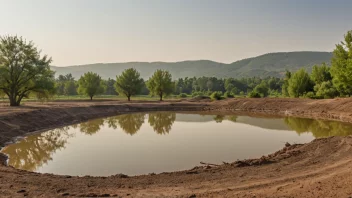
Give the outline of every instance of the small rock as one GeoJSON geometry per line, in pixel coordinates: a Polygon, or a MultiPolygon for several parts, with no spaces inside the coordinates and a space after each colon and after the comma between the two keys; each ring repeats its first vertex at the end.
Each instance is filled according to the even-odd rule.
{"type": "Polygon", "coordinates": [[[188,198],[196,198],[196,196],[197,195],[193,194],[188,198]]]}
{"type": "Polygon", "coordinates": [[[71,194],[67,193],[63,193],[62,196],[69,196],[71,194]]]}
{"type": "Polygon", "coordinates": [[[16,192],[18,193],[25,193],[27,191],[23,189],[18,191],[16,192]]]}

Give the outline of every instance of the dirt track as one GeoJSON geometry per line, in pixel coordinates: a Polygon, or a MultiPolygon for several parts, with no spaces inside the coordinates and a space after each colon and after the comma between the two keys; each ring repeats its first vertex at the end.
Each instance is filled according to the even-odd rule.
{"type": "MultiPolygon", "coordinates": [[[[319,139],[304,145],[292,145],[262,159],[251,161],[255,164],[270,162],[264,165],[256,165],[241,167],[243,163],[233,163],[216,167],[197,167],[191,170],[153,175],[149,175],[130,177],[119,175],[108,177],[76,177],[34,173],[18,170],[8,166],[0,165],[0,197],[22,197],[26,195],[32,197],[83,196],[81,197],[98,196],[143,197],[300,197],[347,197],[352,196],[352,163],[352,137],[332,137],[324,139],[319,139]]],[[[129,112],[161,110],[176,111],[212,111],[223,112],[234,111],[261,114],[284,115],[340,120],[352,123],[352,99],[318,100],[288,99],[231,99],[217,102],[182,101],[166,102],[140,102],[126,103],[113,101],[95,102],[55,102],[43,104],[35,103],[28,103],[24,106],[17,108],[11,108],[4,105],[0,107],[0,145],[2,146],[17,136],[21,136],[29,133],[69,124],[78,123],[85,120],[129,112]]]]}

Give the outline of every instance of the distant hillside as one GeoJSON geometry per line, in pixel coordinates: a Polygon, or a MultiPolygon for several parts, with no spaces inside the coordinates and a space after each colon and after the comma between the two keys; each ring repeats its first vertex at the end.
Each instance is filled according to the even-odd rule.
{"type": "Polygon", "coordinates": [[[118,63],[101,63],[85,65],[62,67],[58,67],[52,66],[52,70],[56,71],[56,75],[72,73],[73,76],[77,79],[86,72],[91,71],[97,73],[103,77],[101,78],[114,78],[125,69],[133,67],[137,69],[145,79],[149,78],[156,69],[164,69],[170,71],[174,79],[182,77],[199,77],[204,76],[213,77],[231,77],[236,78],[257,76],[259,77],[276,76],[278,77],[283,76],[285,70],[294,71],[302,67],[306,68],[311,71],[311,67],[316,64],[329,63],[333,53],[327,52],[280,52],[278,53],[271,53],[234,62],[230,64],[225,64],[207,60],[189,61],[176,62],[172,63],[168,62],[140,62],[118,63]]]}

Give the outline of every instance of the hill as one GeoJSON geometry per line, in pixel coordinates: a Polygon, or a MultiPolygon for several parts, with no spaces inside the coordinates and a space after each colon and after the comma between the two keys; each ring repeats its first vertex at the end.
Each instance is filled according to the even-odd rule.
{"type": "Polygon", "coordinates": [[[156,69],[164,69],[170,71],[174,79],[182,77],[192,77],[211,76],[224,78],[225,77],[231,77],[235,78],[256,76],[261,77],[274,76],[281,77],[286,69],[293,71],[303,67],[310,71],[312,66],[316,64],[329,63],[332,56],[332,52],[280,52],[266,54],[256,57],[245,59],[228,64],[221,63],[207,60],[188,61],[176,62],[139,62],[117,63],[102,63],[63,67],[58,67],[52,66],[52,70],[56,71],[56,75],[72,73],[73,76],[77,79],[86,72],[91,71],[97,73],[106,79],[109,78],[114,78],[124,70],[131,67],[135,68],[140,72],[142,77],[146,79],[150,77],[156,69]]]}

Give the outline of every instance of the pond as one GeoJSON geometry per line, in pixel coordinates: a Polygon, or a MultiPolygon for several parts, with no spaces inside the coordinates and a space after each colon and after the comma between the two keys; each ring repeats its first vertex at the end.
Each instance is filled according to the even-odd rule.
{"type": "Polygon", "coordinates": [[[235,115],[208,115],[165,112],[155,112],[151,113],[139,113],[122,115],[101,119],[96,119],[79,124],[51,130],[38,134],[30,135],[16,143],[3,148],[1,152],[9,156],[8,164],[17,168],[35,172],[82,176],[86,175],[99,176],[107,176],[121,173],[129,175],[168,172],[189,169],[199,165],[200,161],[212,163],[232,162],[238,159],[256,158],[274,152],[282,148],[285,142],[296,143],[306,143],[318,137],[343,136],[352,134],[352,125],[347,123],[290,117],[283,118],[255,117],[235,115]]]}

